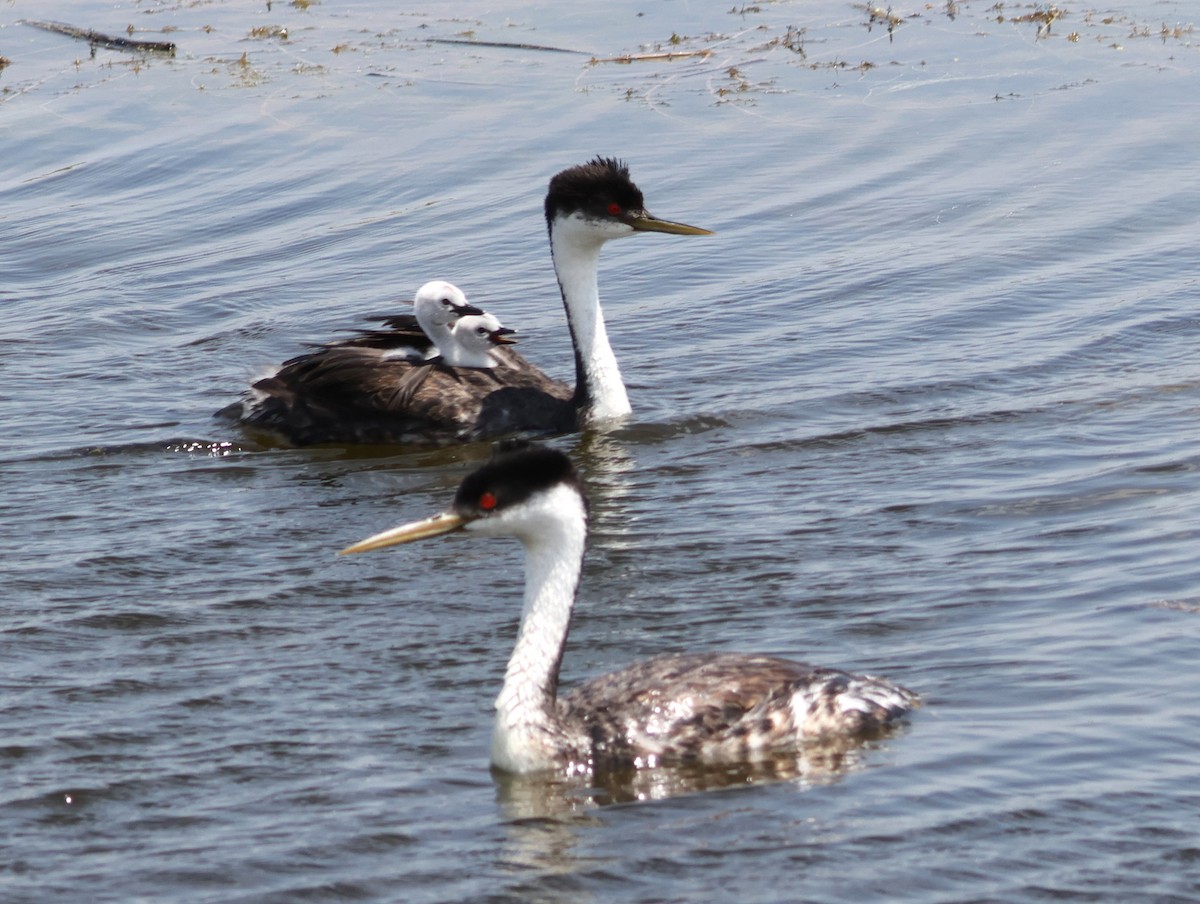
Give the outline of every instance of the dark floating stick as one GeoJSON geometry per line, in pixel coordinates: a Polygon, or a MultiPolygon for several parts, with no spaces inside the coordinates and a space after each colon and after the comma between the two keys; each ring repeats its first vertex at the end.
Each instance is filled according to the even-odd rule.
{"type": "Polygon", "coordinates": [[[174,55],[176,46],[173,42],[145,41],[114,36],[87,29],[81,29],[61,22],[29,20],[19,20],[16,24],[22,24],[57,33],[88,42],[94,48],[98,46],[119,50],[160,53],[174,55]]]}
{"type": "Polygon", "coordinates": [[[427,38],[425,42],[430,43],[475,46],[482,47],[515,49],[584,55],[588,55],[586,52],[567,48],[533,44],[446,38],[427,38]]]}

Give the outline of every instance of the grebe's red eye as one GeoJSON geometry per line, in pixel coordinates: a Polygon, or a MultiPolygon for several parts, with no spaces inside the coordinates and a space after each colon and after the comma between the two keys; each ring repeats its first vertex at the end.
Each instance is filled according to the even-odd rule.
{"type": "Polygon", "coordinates": [[[484,492],[480,497],[478,502],[479,508],[485,511],[491,511],[497,506],[497,500],[495,495],[490,492],[484,492]]]}
{"type": "Polygon", "coordinates": [[[607,209],[609,214],[614,216],[618,215],[623,211],[620,205],[614,202],[609,204],[607,209]]]}

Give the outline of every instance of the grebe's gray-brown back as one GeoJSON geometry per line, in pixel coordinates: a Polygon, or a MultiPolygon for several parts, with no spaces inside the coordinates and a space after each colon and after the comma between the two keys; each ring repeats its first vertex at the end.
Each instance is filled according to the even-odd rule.
{"type": "Polygon", "coordinates": [[[544,205],[552,256],[575,350],[576,380],[574,388],[551,378],[517,354],[507,350],[499,355],[499,365],[483,374],[428,374],[415,394],[397,391],[412,364],[394,351],[390,357],[378,349],[386,333],[368,334],[367,340],[334,342],[285,362],[274,374],[255,383],[240,401],[219,412],[249,428],[269,432],[294,445],[331,442],[444,445],[518,433],[559,433],[578,429],[583,423],[621,418],[632,411],[605,328],[598,290],[599,255],[604,242],[640,232],[692,235],[709,234],[708,230],[656,218],[645,211],[642,193],[629,177],[628,168],[616,160],[599,158],[563,171],[552,177],[544,205]]]}
{"type": "Polygon", "coordinates": [[[514,773],[564,771],[571,774],[675,764],[752,761],[778,751],[797,750],[807,741],[870,735],[903,718],[920,704],[916,694],[887,680],[763,655],[708,653],[660,656],[593,679],[558,698],[559,669],[581,572],[587,531],[588,504],[574,467],[564,454],[539,445],[504,449],[462,482],[449,512],[380,533],[344,549],[343,553],[368,551],[461,530],[485,536],[514,536],[523,544],[526,560],[525,599],[518,636],[497,702],[491,761],[498,769],[514,773]]]}

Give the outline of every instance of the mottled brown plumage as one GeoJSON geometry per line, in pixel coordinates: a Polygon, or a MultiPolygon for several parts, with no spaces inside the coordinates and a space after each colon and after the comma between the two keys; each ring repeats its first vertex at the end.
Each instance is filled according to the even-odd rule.
{"type": "Polygon", "coordinates": [[[592,679],[569,692],[557,702],[557,713],[571,746],[561,754],[568,771],[605,770],[676,763],[749,761],[830,736],[876,734],[917,705],[916,695],[885,680],[765,655],[726,653],[662,655],[592,679]]]}

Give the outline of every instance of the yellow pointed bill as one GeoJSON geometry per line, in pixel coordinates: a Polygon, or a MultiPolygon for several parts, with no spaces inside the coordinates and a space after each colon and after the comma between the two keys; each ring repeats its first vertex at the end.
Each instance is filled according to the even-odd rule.
{"type": "Polygon", "coordinates": [[[712,235],[713,231],[697,227],[657,218],[643,211],[629,215],[624,221],[636,231],[647,231],[681,235],[712,235]]]}
{"type": "Polygon", "coordinates": [[[343,555],[366,552],[437,536],[462,529],[470,519],[451,513],[444,513],[425,519],[397,527],[381,532],[342,549],[338,554],[343,555]]]}

